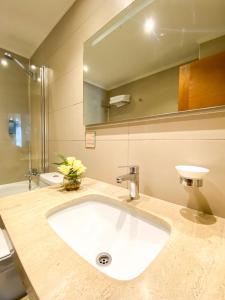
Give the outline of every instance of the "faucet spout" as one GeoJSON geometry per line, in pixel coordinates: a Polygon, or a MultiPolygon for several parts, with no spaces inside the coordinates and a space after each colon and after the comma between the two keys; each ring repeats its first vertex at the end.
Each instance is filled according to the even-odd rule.
{"type": "Polygon", "coordinates": [[[124,181],[128,181],[130,178],[130,174],[124,174],[126,175],[118,176],[116,179],[117,183],[122,183],[124,181]]]}
{"type": "Polygon", "coordinates": [[[129,188],[130,200],[134,200],[139,198],[139,167],[137,166],[129,166],[129,173],[121,176],[118,176],[116,179],[117,183],[121,183],[120,184],[124,181],[129,181],[129,188]]]}

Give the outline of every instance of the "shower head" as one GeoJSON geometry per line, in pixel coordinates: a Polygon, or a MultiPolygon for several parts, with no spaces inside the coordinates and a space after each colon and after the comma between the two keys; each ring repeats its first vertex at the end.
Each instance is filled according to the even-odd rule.
{"type": "Polygon", "coordinates": [[[9,52],[5,52],[4,55],[4,57],[12,61],[13,61],[21,68],[30,76],[33,78],[34,74],[34,73],[29,70],[16,58],[10,53],[9,52]]]}
{"type": "Polygon", "coordinates": [[[11,54],[7,52],[5,52],[4,55],[4,57],[8,59],[13,60],[13,58],[11,54]]]}

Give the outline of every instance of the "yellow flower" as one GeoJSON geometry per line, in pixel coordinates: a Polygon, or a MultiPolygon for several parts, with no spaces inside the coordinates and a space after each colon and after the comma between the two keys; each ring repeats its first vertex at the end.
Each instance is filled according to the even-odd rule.
{"type": "Polygon", "coordinates": [[[82,163],[80,160],[75,160],[73,163],[73,170],[77,172],[78,175],[79,173],[79,175],[85,172],[86,168],[82,163]]]}
{"type": "Polygon", "coordinates": [[[82,164],[80,160],[75,160],[73,163],[73,170],[76,171],[82,164]]]}
{"type": "Polygon", "coordinates": [[[77,170],[77,174],[80,175],[86,171],[86,167],[82,165],[83,166],[80,166],[77,170]]]}
{"type": "Polygon", "coordinates": [[[68,175],[71,169],[71,166],[61,165],[58,167],[58,169],[62,174],[67,175],[68,175]]]}
{"type": "Polygon", "coordinates": [[[66,159],[69,165],[72,166],[73,166],[73,164],[76,159],[75,157],[67,157],[66,159]]]}

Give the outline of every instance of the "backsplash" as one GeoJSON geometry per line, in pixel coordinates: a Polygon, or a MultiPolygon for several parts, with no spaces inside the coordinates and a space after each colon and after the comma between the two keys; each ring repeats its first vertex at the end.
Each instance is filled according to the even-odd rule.
{"type": "Polygon", "coordinates": [[[73,6],[56,26],[32,57],[32,63],[46,65],[51,71],[49,86],[49,156],[50,164],[56,160],[55,153],[63,153],[67,155],[74,155],[81,159],[87,167],[87,176],[115,184],[115,177],[124,172],[117,166],[128,164],[136,164],[140,166],[140,188],[143,193],[182,205],[204,210],[225,217],[225,192],[224,188],[225,178],[225,113],[196,117],[185,117],[169,120],[148,121],[95,129],[97,136],[96,149],[85,149],[85,129],[83,125],[83,42],[86,40],[105,24],[108,20],[132,2],[128,0],[77,0],[73,6]],[[210,172],[205,179],[203,188],[196,191],[186,188],[179,184],[179,178],[175,169],[177,164],[190,164],[202,166],[210,169],[210,172]]]}

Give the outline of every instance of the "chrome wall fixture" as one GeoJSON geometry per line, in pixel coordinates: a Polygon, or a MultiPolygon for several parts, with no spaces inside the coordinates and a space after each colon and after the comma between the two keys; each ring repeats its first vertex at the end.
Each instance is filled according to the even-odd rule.
{"type": "Polygon", "coordinates": [[[197,166],[184,165],[180,165],[175,167],[179,175],[180,181],[181,184],[187,187],[196,187],[198,188],[203,186],[203,177],[210,172],[209,171],[209,170],[205,168],[197,166]]]}
{"type": "Polygon", "coordinates": [[[48,69],[44,66],[43,65],[40,69],[41,83],[41,172],[46,173],[44,172],[48,172],[48,122],[48,107],[47,86],[47,75],[48,69]]]}
{"type": "Polygon", "coordinates": [[[198,187],[198,188],[203,186],[203,180],[201,179],[196,179],[181,177],[180,175],[180,183],[185,186],[190,187],[198,187]]]}

